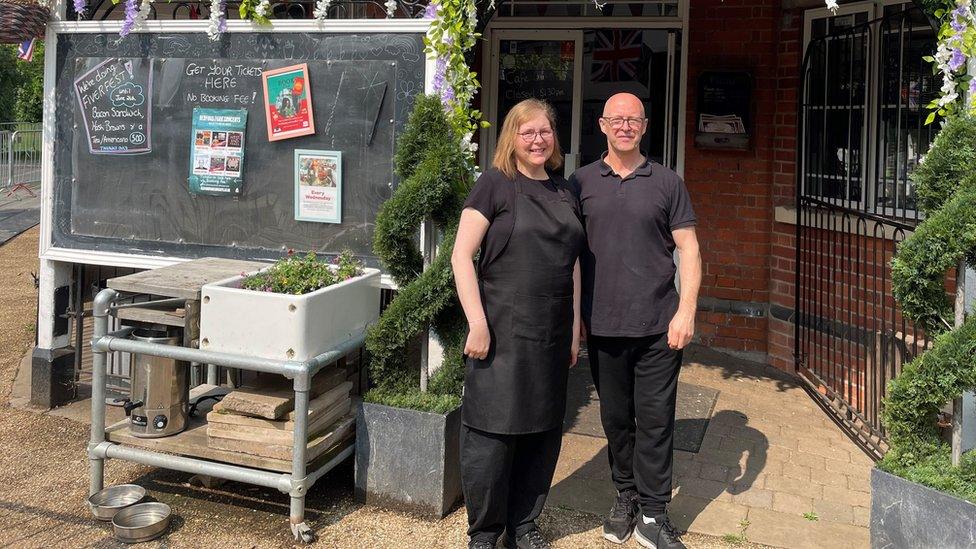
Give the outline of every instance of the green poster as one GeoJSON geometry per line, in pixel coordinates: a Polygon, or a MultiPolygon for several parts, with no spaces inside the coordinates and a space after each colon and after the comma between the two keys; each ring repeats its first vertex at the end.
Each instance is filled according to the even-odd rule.
{"type": "Polygon", "coordinates": [[[237,196],[241,195],[244,151],[244,140],[247,114],[246,110],[200,108],[194,108],[192,121],[189,189],[191,193],[220,196],[230,195],[237,196]]]}

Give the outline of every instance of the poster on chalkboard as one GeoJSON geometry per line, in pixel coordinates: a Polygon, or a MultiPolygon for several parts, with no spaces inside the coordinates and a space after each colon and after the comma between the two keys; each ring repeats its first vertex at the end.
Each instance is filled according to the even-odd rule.
{"type": "Polygon", "coordinates": [[[191,193],[198,194],[220,196],[241,194],[244,151],[244,140],[247,114],[247,110],[200,108],[193,108],[191,143],[189,189],[191,193]]]}
{"type": "Polygon", "coordinates": [[[308,221],[341,224],[341,202],[342,174],[341,151],[295,149],[295,219],[299,221],[308,221]]]}
{"type": "Polygon", "coordinates": [[[74,80],[74,90],[80,109],[82,121],[87,137],[88,149],[91,154],[133,154],[151,152],[151,125],[153,60],[137,58],[110,58],[98,64],[74,80]]]}
{"type": "Polygon", "coordinates": [[[267,71],[262,73],[267,126],[268,140],[272,141],[313,134],[315,133],[307,64],[300,64],[267,71]]]}

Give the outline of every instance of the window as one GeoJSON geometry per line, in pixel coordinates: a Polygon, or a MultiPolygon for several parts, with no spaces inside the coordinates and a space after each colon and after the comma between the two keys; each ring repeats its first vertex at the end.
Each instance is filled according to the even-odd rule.
{"type": "Polygon", "coordinates": [[[909,176],[934,135],[936,128],[924,125],[925,107],[938,90],[931,66],[921,58],[934,52],[937,37],[922,12],[912,4],[892,4],[877,10],[870,4],[844,6],[835,16],[823,10],[809,11],[806,22],[807,54],[803,81],[801,114],[803,129],[801,156],[802,193],[834,204],[897,218],[917,218],[914,191],[909,176]],[[881,16],[872,20],[875,12],[881,16]]]}
{"type": "Polygon", "coordinates": [[[592,0],[497,0],[498,7],[497,15],[501,17],[628,17],[679,17],[678,0],[640,0],[636,1],[620,0],[608,0],[601,2],[602,8],[596,6],[592,0]]]}

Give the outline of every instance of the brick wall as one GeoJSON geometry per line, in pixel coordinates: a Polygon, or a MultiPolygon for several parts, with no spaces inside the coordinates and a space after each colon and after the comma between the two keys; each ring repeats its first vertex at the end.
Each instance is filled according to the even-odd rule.
{"type": "Polygon", "coordinates": [[[701,0],[690,4],[687,133],[685,147],[685,178],[699,218],[698,232],[701,243],[704,273],[697,330],[702,344],[748,353],[784,369],[792,369],[792,326],[770,315],[770,303],[792,306],[793,263],[792,226],[778,227],[774,220],[774,206],[792,204],[795,170],[796,95],[800,60],[802,14],[783,11],[776,0],[701,0]],[[696,149],[694,139],[698,111],[695,106],[698,74],[706,70],[747,70],[754,77],[752,143],[748,151],[737,152],[696,149]]]}
{"type": "MultiPolygon", "coordinates": [[[[773,206],[791,208],[795,207],[796,172],[797,95],[799,91],[803,44],[802,28],[803,14],[802,10],[782,11],[779,19],[777,53],[777,88],[775,149],[776,153],[772,191],[773,206]]],[[[768,363],[780,369],[790,371],[794,370],[794,326],[791,321],[794,307],[795,245],[795,225],[779,222],[774,219],[771,226],[770,303],[768,363]]]]}

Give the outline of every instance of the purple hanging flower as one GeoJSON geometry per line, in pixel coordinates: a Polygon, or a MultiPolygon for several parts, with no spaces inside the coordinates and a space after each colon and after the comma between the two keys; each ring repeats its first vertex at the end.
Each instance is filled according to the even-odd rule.
{"type": "Polygon", "coordinates": [[[433,90],[439,93],[443,88],[445,84],[446,72],[446,58],[442,57],[439,57],[436,62],[434,75],[432,82],[433,90]]]}
{"type": "Polygon", "coordinates": [[[127,36],[132,31],[139,12],[139,0],[126,0],[124,11],[124,21],[119,33],[123,37],[127,36]]]}
{"type": "Polygon", "coordinates": [[[955,16],[951,18],[950,26],[956,33],[960,33],[964,30],[965,26],[961,19],[961,18],[955,16]]]}
{"type": "Polygon", "coordinates": [[[954,48],[951,55],[949,62],[949,66],[952,71],[956,71],[965,64],[966,60],[966,56],[962,53],[960,49],[954,48]]]}
{"type": "Polygon", "coordinates": [[[437,12],[437,4],[432,1],[427,4],[423,16],[424,19],[435,19],[437,12]]]}
{"type": "Polygon", "coordinates": [[[969,81],[969,86],[968,90],[970,95],[972,96],[976,96],[976,78],[973,79],[969,81]]]}
{"type": "Polygon", "coordinates": [[[454,101],[455,97],[455,93],[453,89],[449,84],[445,84],[444,88],[441,90],[440,97],[441,101],[443,105],[448,106],[454,101]]]}
{"type": "Polygon", "coordinates": [[[226,0],[220,0],[220,11],[218,25],[218,32],[222,33],[226,32],[227,28],[226,7],[226,0]]]}
{"type": "Polygon", "coordinates": [[[86,0],[74,0],[73,4],[74,10],[80,17],[84,16],[87,5],[86,4],[86,0]]]}

